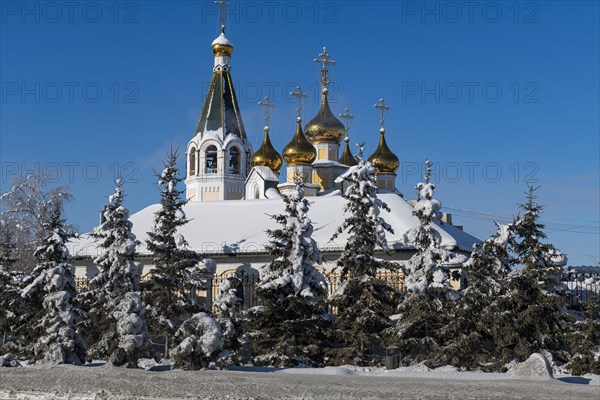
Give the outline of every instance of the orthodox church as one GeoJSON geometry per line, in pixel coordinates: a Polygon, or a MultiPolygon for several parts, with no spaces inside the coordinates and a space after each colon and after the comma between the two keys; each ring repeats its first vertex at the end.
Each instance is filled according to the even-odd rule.
{"type": "MultiPolygon", "coordinates": [[[[300,86],[291,95],[298,99],[298,113],[296,129],[290,141],[283,149],[283,158],[272,145],[269,136],[269,108],[274,106],[267,99],[259,104],[266,109],[266,123],[263,142],[254,153],[246,134],[231,78],[231,59],[234,45],[227,37],[223,25],[221,33],[212,43],[214,58],[213,75],[192,140],[187,144],[187,159],[186,190],[188,202],[271,198],[293,188],[295,178],[301,177],[305,183],[305,195],[310,196],[326,195],[335,190],[335,179],[356,162],[351,152],[346,128],[331,111],[328,99],[328,65],[335,63],[325,47],[316,62],[321,63],[321,104],[317,113],[302,129],[301,108],[304,95],[300,86]],[[285,182],[279,183],[283,159],[286,163],[285,182]],[[343,153],[339,154],[341,140],[345,142],[343,153]]],[[[383,125],[385,112],[388,108],[382,99],[377,107],[382,110],[382,126],[379,145],[369,159],[377,169],[378,186],[381,192],[395,193],[395,173],[399,166],[398,157],[387,147],[383,125]]],[[[341,117],[352,118],[347,111],[341,117]]]]}
{"type": "MultiPolygon", "coordinates": [[[[345,219],[343,189],[336,179],[356,163],[349,144],[348,121],[352,118],[347,109],[339,116],[347,120],[345,126],[332,112],[328,99],[328,66],[335,63],[325,47],[315,61],[321,65],[321,102],[317,114],[304,125],[300,116],[304,95],[300,86],[292,94],[298,101],[295,132],[290,132],[290,140],[280,153],[273,147],[269,135],[269,113],[273,105],[268,97],[259,104],[265,108],[266,122],[262,143],[255,151],[247,136],[231,76],[231,60],[234,46],[227,36],[222,22],[220,35],[211,43],[214,62],[211,82],[195,129],[186,149],[186,173],[185,180],[187,204],[184,210],[189,222],[180,229],[191,249],[215,260],[217,276],[242,271],[256,274],[271,258],[265,247],[269,240],[265,232],[276,225],[270,216],[282,212],[284,208],[282,196],[295,187],[295,179],[303,178],[305,194],[312,201],[309,215],[315,228],[313,236],[326,259],[321,267],[326,273],[334,267],[347,238],[344,233],[332,241],[332,236],[345,219]]],[[[381,214],[394,230],[387,238],[392,254],[381,253],[381,257],[400,263],[410,258],[415,251],[406,238],[407,231],[418,225],[418,220],[412,213],[413,207],[395,188],[396,172],[400,165],[399,159],[385,142],[385,113],[389,108],[382,99],[374,106],[381,111],[381,128],[378,135],[378,147],[369,157],[377,172],[378,196],[390,206],[391,212],[381,214]]],[[[155,203],[132,215],[133,231],[139,241],[137,261],[143,264],[145,274],[153,268],[152,259],[144,243],[153,227],[154,215],[161,205],[155,203]]],[[[435,228],[442,237],[441,246],[467,256],[478,239],[453,224],[448,214],[444,221],[436,222],[435,228]]],[[[98,272],[92,261],[97,252],[93,237],[84,235],[76,242],[72,254],[76,257],[77,277],[92,277],[98,272]]]]}

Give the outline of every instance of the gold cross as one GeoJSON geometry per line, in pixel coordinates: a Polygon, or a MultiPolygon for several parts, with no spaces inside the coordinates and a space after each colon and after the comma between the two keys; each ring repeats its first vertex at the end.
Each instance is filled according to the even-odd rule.
{"type": "Polygon", "coordinates": [[[269,126],[270,116],[270,112],[269,114],[270,108],[275,108],[275,104],[272,103],[268,100],[270,100],[268,96],[266,96],[264,102],[262,101],[257,104],[260,106],[265,107],[265,123],[267,128],[269,126]]]}
{"type": "Polygon", "coordinates": [[[327,71],[328,73],[327,65],[334,65],[337,63],[331,59],[331,55],[327,51],[326,47],[323,47],[323,52],[319,54],[319,58],[313,59],[314,62],[322,64],[321,72],[322,76],[321,78],[321,82],[323,89],[326,89],[326,86],[330,83],[327,79],[327,71]]]}
{"type": "Polygon", "coordinates": [[[297,98],[298,106],[297,105],[297,110],[298,118],[301,118],[302,103],[302,99],[307,97],[307,95],[302,92],[301,86],[297,86],[296,90],[298,91],[294,92],[290,92],[290,95],[297,98]]]}
{"type": "Polygon", "coordinates": [[[214,1],[214,4],[221,7],[219,19],[221,20],[221,32],[224,33],[225,29],[225,24],[227,17],[226,12],[226,8],[231,4],[224,1],[214,1]]]}
{"type": "Polygon", "coordinates": [[[354,116],[350,114],[349,115],[349,110],[350,109],[346,108],[344,109],[344,113],[338,115],[342,118],[345,119],[345,128],[346,136],[348,136],[349,126],[349,121],[354,119],[354,116]]]}
{"type": "Polygon", "coordinates": [[[373,107],[381,110],[381,122],[380,120],[381,125],[381,129],[384,129],[385,117],[385,112],[390,110],[390,106],[386,106],[384,103],[384,98],[381,98],[378,103],[379,104],[375,104],[373,107]]]}

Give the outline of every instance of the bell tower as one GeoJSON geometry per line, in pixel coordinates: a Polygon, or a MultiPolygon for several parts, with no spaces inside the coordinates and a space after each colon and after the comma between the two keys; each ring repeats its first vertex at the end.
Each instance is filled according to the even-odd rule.
{"type": "Polygon", "coordinates": [[[215,3],[220,5],[221,34],[212,42],[214,62],[212,78],[193,137],[188,144],[186,154],[186,198],[190,201],[238,200],[244,197],[245,181],[249,173],[252,147],[246,135],[230,72],[233,44],[225,34],[226,13],[225,8],[230,4],[223,1],[215,3]]]}

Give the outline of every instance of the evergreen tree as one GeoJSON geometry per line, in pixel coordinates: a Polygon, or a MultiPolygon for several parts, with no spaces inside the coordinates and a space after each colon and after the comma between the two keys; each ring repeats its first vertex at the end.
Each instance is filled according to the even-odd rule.
{"type": "Polygon", "coordinates": [[[242,305],[243,288],[241,280],[235,276],[231,276],[224,279],[219,286],[217,296],[214,303],[217,310],[216,317],[221,326],[224,343],[224,348],[228,350],[228,355],[225,361],[229,363],[237,361],[236,352],[240,346],[239,336],[241,336],[241,324],[240,309],[242,305]]]}
{"type": "Polygon", "coordinates": [[[509,248],[509,243],[513,234],[511,225],[502,225],[496,223],[497,231],[493,236],[481,243],[475,244],[470,259],[464,264],[463,275],[466,282],[466,286],[460,299],[454,303],[450,310],[452,317],[440,333],[446,339],[439,352],[433,358],[447,359],[449,363],[455,366],[468,369],[479,368],[486,370],[498,369],[495,363],[497,352],[494,344],[492,330],[495,325],[495,317],[498,310],[497,303],[497,298],[505,292],[504,280],[510,272],[513,262],[509,248]]]}
{"type": "Polygon", "coordinates": [[[174,367],[189,370],[196,370],[209,367],[218,357],[217,351],[222,349],[224,344],[222,336],[222,331],[219,322],[206,312],[200,312],[192,316],[183,322],[179,327],[174,336],[175,342],[179,343],[173,350],[172,354],[174,358],[174,367]]]}
{"type": "Polygon", "coordinates": [[[405,284],[409,293],[427,294],[428,288],[431,293],[438,288],[443,295],[449,287],[448,276],[441,267],[442,261],[448,261],[449,253],[440,249],[441,235],[433,226],[433,222],[441,219],[441,202],[433,197],[435,185],[430,182],[431,170],[431,165],[428,159],[425,163],[426,167],[425,182],[419,182],[416,188],[418,195],[417,200],[412,213],[419,219],[419,225],[408,232],[407,239],[415,248],[417,252],[406,264],[405,268],[406,272],[405,284]]]}
{"type": "Polygon", "coordinates": [[[394,233],[391,227],[380,215],[381,210],[390,211],[386,203],[377,197],[376,171],[371,162],[362,159],[362,144],[357,159],[357,165],[352,167],[344,174],[337,178],[335,182],[348,184],[344,196],[347,201],[344,210],[347,216],[343,224],[339,227],[332,240],[344,232],[348,233],[348,239],[338,260],[335,271],[340,276],[340,286],[330,299],[332,306],[337,309],[337,316],[333,323],[331,334],[334,348],[333,353],[334,363],[351,363],[367,364],[375,362],[382,347],[382,332],[391,325],[390,316],[396,303],[397,294],[395,290],[376,277],[379,270],[397,270],[393,263],[376,257],[376,250],[389,251],[386,238],[386,232],[394,233]]]}
{"type": "Polygon", "coordinates": [[[136,367],[139,358],[150,356],[148,333],[144,317],[144,306],[139,293],[135,291],[140,281],[141,273],[140,265],[134,261],[136,247],[139,243],[133,233],[128,210],[123,204],[124,196],[122,181],[118,180],[114,195],[109,196],[109,204],[103,208],[103,222],[94,231],[92,235],[99,243],[100,254],[94,261],[101,272],[89,282],[90,290],[80,296],[89,311],[89,317],[85,324],[86,336],[92,344],[90,352],[93,357],[107,360],[115,366],[136,367]]]}
{"type": "Polygon", "coordinates": [[[296,183],[295,189],[283,197],[285,204],[285,213],[272,216],[281,228],[266,231],[271,240],[266,249],[273,255],[273,260],[261,270],[260,283],[256,290],[261,306],[248,310],[249,325],[248,329],[254,352],[254,363],[260,365],[272,365],[277,366],[318,365],[322,364],[322,351],[324,336],[324,300],[326,292],[323,276],[312,266],[323,259],[316,243],[312,238],[313,226],[308,216],[309,202],[305,199],[301,181],[296,183]]]}
{"type": "Polygon", "coordinates": [[[9,332],[11,323],[14,323],[16,307],[18,300],[18,288],[14,281],[12,271],[14,265],[17,260],[16,255],[16,247],[11,237],[10,232],[5,226],[5,221],[0,220],[0,345],[4,345],[4,338],[9,332]]]}
{"type": "Polygon", "coordinates": [[[74,305],[76,293],[73,272],[74,267],[67,262],[69,255],[66,244],[75,234],[67,228],[66,222],[62,217],[62,210],[60,204],[55,204],[50,217],[45,223],[44,230],[47,234],[42,240],[34,255],[38,260],[38,264],[34,270],[27,286],[22,290],[22,297],[26,299],[30,307],[27,317],[27,325],[20,327],[26,339],[26,352],[31,356],[31,360],[59,364],[65,363],[79,365],[85,361],[86,351],[86,346],[84,342],[75,330],[76,325],[81,316],[81,311],[74,305]]]}
{"type": "Polygon", "coordinates": [[[6,272],[12,270],[15,264],[18,260],[17,255],[17,250],[16,245],[12,237],[9,229],[6,222],[4,220],[0,220],[0,266],[4,268],[6,272]]]}
{"type": "Polygon", "coordinates": [[[148,280],[143,282],[143,294],[144,300],[148,305],[148,321],[150,332],[154,335],[166,335],[170,340],[181,323],[195,314],[203,310],[196,293],[200,289],[204,288],[205,282],[202,278],[203,269],[198,265],[200,258],[198,254],[188,248],[188,244],[182,235],[177,230],[189,222],[183,210],[186,201],[181,199],[182,191],[176,187],[184,179],[179,177],[179,171],[176,164],[179,153],[171,151],[168,155],[168,160],[161,174],[157,174],[161,197],[160,210],[155,213],[155,217],[153,230],[148,233],[147,248],[153,255],[154,268],[148,280]]]}
{"type": "Polygon", "coordinates": [[[565,309],[566,301],[564,294],[560,289],[560,279],[562,268],[566,263],[566,257],[551,245],[542,242],[546,237],[543,231],[544,225],[539,222],[542,207],[536,203],[535,188],[528,186],[527,203],[519,205],[524,212],[522,217],[518,217],[512,224],[516,236],[511,246],[515,253],[515,262],[523,267],[512,272],[507,279],[507,293],[498,299],[498,313],[494,327],[494,340],[497,347],[501,352],[500,362],[508,362],[514,359],[525,360],[534,352],[549,351],[556,361],[563,362],[567,358],[566,351],[565,333],[571,322],[565,309]]]}
{"type": "Polygon", "coordinates": [[[577,375],[590,374],[600,374],[600,294],[589,290],[587,301],[584,307],[581,319],[575,322],[573,332],[570,333],[569,338],[573,355],[570,361],[567,365],[568,370],[573,374],[577,375]]]}
{"type": "Polygon", "coordinates": [[[455,305],[448,301],[457,299],[458,294],[450,287],[448,266],[460,268],[467,258],[441,247],[441,236],[434,226],[434,222],[441,218],[441,202],[433,198],[435,185],[430,182],[431,164],[427,159],[426,164],[425,182],[420,182],[416,188],[418,196],[412,213],[418,218],[419,225],[408,232],[407,239],[415,248],[417,252],[405,263],[405,284],[408,292],[399,307],[400,318],[392,343],[397,343],[406,359],[413,362],[427,361],[431,367],[448,364],[448,355],[441,351],[446,342],[455,339],[443,330],[451,321],[450,309],[455,305]]]}

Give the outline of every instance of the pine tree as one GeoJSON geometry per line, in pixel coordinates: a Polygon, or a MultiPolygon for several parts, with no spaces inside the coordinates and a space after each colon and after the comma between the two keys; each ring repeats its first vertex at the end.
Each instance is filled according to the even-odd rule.
{"type": "Polygon", "coordinates": [[[19,295],[18,288],[13,277],[13,266],[17,260],[16,255],[16,247],[11,237],[9,229],[5,229],[5,221],[0,220],[0,346],[4,344],[4,338],[8,335],[9,331],[17,316],[16,312],[18,307],[19,299],[19,295]]]}
{"type": "Polygon", "coordinates": [[[322,349],[324,338],[324,300],[326,292],[323,276],[314,268],[314,264],[321,263],[322,257],[316,243],[312,238],[313,226],[308,216],[309,202],[304,197],[302,182],[296,182],[295,190],[283,197],[285,204],[285,213],[272,216],[281,228],[266,231],[270,239],[267,249],[274,259],[261,270],[260,283],[256,290],[261,305],[248,311],[249,325],[248,330],[254,353],[254,363],[260,365],[286,366],[309,365],[320,365],[322,361],[322,349]]]}
{"type": "Polygon", "coordinates": [[[168,339],[172,339],[175,332],[181,323],[203,309],[196,294],[197,290],[204,288],[206,282],[202,278],[202,265],[198,265],[200,258],[198,254],[188,248],[188,244],[182,235],[177,230],[189,222],[183,210],[186,201],[181,199],[182,191],[176,187],[184,179],[179,177],[179,171],[176,164],[179,153],[171,151],[168,155],[168,160],[162,173],[157,175],[161,195],[160,210],[155,213],[155,217],[153,230],[148,233],[147,248],[152,253],[154,265],[151,276],[143,284],[143,294],[144,300],[148,305],[148,320],[150,331],[153,335],[167,335],[168,339]]]}
{"type": "Polygon", "coordinates": [[[217,310],[216,317],[221,325],[224,343],[224,347],[228,353],[225,362],[230,363],[237,361],[236,352],[240,346],[239,336],[241,336],[241,321],[240,310],[242,303],[243,289],[241,280],[235,276],[231,276],[224,279],[219,286],[217,296],[214,303],[217,310]]]}
{"type": "Polygon", "coordinates": [[[433,226],[433,222],[441,218],[441,203],[433,197],[435,185],[430,182],[431,170],[431,164],[427,159],[426,166],[425,182],[420,182],[416,188],[418,195],[417,201],[412,213],[419,219],[419,225],[408,232],[407,238],[417,251],[415,255],[407,262],[405,267],[406,271],[405,284],[410,293],[426,294],[428,290],[438,289],[447,290],[449,286],[446,274],[441,268],[442,254],[439,247],[441,243],[441,235],[433,226]]]}
{"type": "Polygon", "coordinates": [[[380,215],[382,210],[391,212],[386,203],[377,197],[376,171],[371,162],[362,159],[362,144],[356,159],[358,164],[352,167],[335,181],[348,184],[344,196],[347,201],[344,210],[347,216],[343,224],[339,227],[332,240],[347,231],[349,236],[335,268],[340,280],[339,289],[330,297],[331,305],[337,309],[337,316],[333,323],[331,334],[334,348],[333,353],[334,363],[351,363],[367,364],[376,362],[376,356],[382,349],[383,330],[391,326],[390,316],[394,308],[398,294],[395,290],[376,277],[379,270],[397,270],[393,263],[376,257],[376,250],[389,251],[386,238],[386,232],[394,233],[391,227],[380,215]]]}
{"type": "Polygon", "coordinates": [[[221,326],[218,321],[206,312],[200,312],[185,320],[179,327],[174,336],[174,340],[179,344],[173,350],[172,354],[174,359],[174,367],[189,370],[195,370],[207,368],[216,360],[218,356],[217,351],[222,349],[224,345],[221,326]]]}
{"type": "Polygon", "coordinates": [[[148,333],[144,317],[144,305],[137,289],[141,276],[140,265],[134,261],[136,247],[139,243],[133,233],[128,210],[123,204],[124,196],[122,181],[118,180],[114,194],[109,197],[109,204],[103,208],[103,222],[94,231],[92,235],[99,243],[100,254],[94,261],[101,272],[89,282],[90,290],[81,296],[89,311],[89,318],[85,325],[86,336],[92,344],[90,352],[93,357],[107,360],[115,366],[136,367],[139,358],[150,356],[148,333]]]}
{"type": "Polygon", "coordinates": [[[522,217],[518,217],[512,224],[516,236],[512,244],[516,257],[515,262],[523,267],[512,272],[507,279],[507,294],[498,298],[499,313],[494,327],[495,343],[501,353],[500,362],[508,362],[514,359],[525,360],[534,352],[547,351],[560,362],[564,361],[567,357],[564,352],[567,347],[565,341],[565,334],[571,319],[565,311],[566,300],[564,294],[560,289],[560,279],[562,268],[566,263],[566,257],[551,245],[541,242],[547,237],[543,231],[544,225],[539,222],[542,207],[536,203],[535,188],[528,186],[527,203],[519,205],[524,212],[522,217]]]}
{"type": "Polygon", "coordinates": [[[575,322],[573,331],[569,335],[569,340],[573,354],[571,359],[566,368],[573,374],[577,375],[590,374],[600,374],[600,294],[589,290],[586,304],[585,305],[580,319],[575,322]]]}
{"type": "Polygon", "coordinates": [[[85,361],[86,351],[86,346],[84,342],[75,330],[76,325],[81,316],[81,311],[75,306],[75,299],[76,293],[73,272],[74,267],[67,262],[69,255],[66,244],[75,234],[67,228],[66,222],[62,217],[62,210],[60,204],[55,204],[50,217],[45,223],[44,229],[47,234],[34,254],[38,260],[38,264],[34,270],[28,284],[22,291],[22,296],[29,302],[31,314],[27,315],[28,324],[22,327],[22,331],[27,331],[26,338],[29,342],[26,351],[32,356],[31,360],[56,364],[61,364],[65,363],[79,365],[85,361]]]}
{"type": "Polygon", "coordinates": [[[511,270],[513,262],[510,252],[509,245],[513,234],[511,225],[503,225],[496,223],[497,232],[484,242],[475,244],[470,259],[464,264],[463,273],[466,285],[459,300],[454,303],[450,311],[452,317],[444,328],[442,335],[447,338],[440,351],[435,357],[442,358],[442,354],[446,356],[450,364],[462,368],[469,369],[478,368],[486,370],[498,369],[495,363],[497,352],[494,346],[493,335],[497,310],[497,298],[505,292],[504,281],[511,270]]]}
{"type": "Polygon", "coordinates": [[[433,198],[435,185],[430,182],[431,164],[427,159],[426,164],[425,182],[420,182],[416,188],[418,197],[412,213],[419,219],[419,225],[408,232],[407,238],[417,251],[405,265],[405,284],[408,292],[399,307],[400,318],[392,342],[399,344],[402,353],[407,360],[414,362],[427,361],[429,366],[434,367],[447,364],[449,355],[442,351],[446,342],[455,339],[444,330],[451,322],[450,310],[455,306],[449,300],[457,300],[458,294],[450,287],[448,266],[462,267],[466,257],[441,247],[441,236],[434,226],[434,222],[441,218],[441,202],[433,198]]]}

